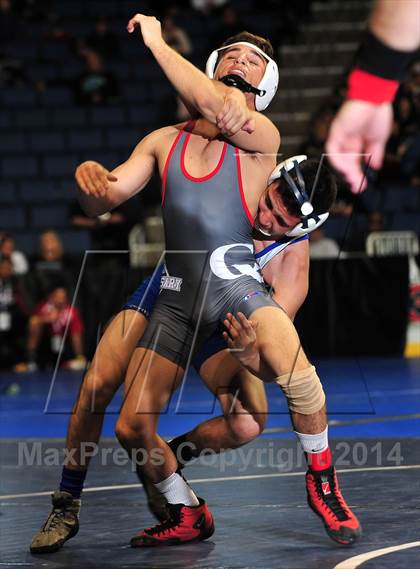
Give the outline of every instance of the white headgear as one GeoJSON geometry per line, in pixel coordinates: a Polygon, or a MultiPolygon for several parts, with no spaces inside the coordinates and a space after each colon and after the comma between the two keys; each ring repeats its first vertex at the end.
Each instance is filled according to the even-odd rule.
{"type": "Polygon", "coordinates": [[[261,49],[257,46],[249,42],[244,41],[240,41],[214,50],[210,55],[206,64],[206,73],[209,78],[213,80],[217,64],[219,53],[220,52],[236,45],[245,45],[256,51],[263,56],[267,63],[264,75],[257,88],[262,94],[256,94],[255,101],[255,107],[257,111],[262,111],[270,104],[277,90],[279,79],[278,67],[275,61],[271,58],[261,49]]]}
{"type": "Polygon", "coordinates": [[[270,184],[278,179],[283,178],[299,205],[302,216],[302,221],[285,234],[290,237],[301,237],[320,227],[326,220],[330,216],[328,212],[317,214],[313,212],[313,207],[309,200],[305,187],[305,183],[302,174],[298,165],[303,161],[307,160],[307,156],[303,155],[298,155],[285,160],[277,165],[270,176],[268,183],[270,184]],[[297,185],[287,172],[294,170],[297,178],[297,185]]]}

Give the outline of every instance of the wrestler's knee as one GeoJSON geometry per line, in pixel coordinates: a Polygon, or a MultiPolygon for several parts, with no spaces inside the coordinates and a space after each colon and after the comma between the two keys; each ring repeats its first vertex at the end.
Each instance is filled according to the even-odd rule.
{"type": "Polygon", "coordinates": [[[127,414],[122,413],[118,419],[115,428],[115,433],[118,440],[124,448],[129,448],[141,445],[143,441],[149,439],[155,432],[155,424],[148,415],[137,415],[133,418],[127,414]]]}
{"type": "Polygon", "coordinates": [[[263,431],[265,423],[265,419],[264,415],[254,415],[246,413],[232,413],[226,417],[231,435],[235,442],[239,445],[245,444],[257,438],[263,431]]]}
{"type": "Polygon", "coordinates": [[[314,366],[309,366],[308,368],[297,371],[293,371],[276,378],[276,382],[281,388],[287,399],[290,411],[304,415],[311,415],[316,413],[324,407],[326,398],[321,382],[317,374],[314,366]]]}
{"type": "Polygon", "coordinates": [[[105,411],[108,405],[112,399],[121,383],[120,378],[105,370],[92,366],[86,374],[82,385],[79,397],[79,403],[82,407],[95,412],[105,411]]]}

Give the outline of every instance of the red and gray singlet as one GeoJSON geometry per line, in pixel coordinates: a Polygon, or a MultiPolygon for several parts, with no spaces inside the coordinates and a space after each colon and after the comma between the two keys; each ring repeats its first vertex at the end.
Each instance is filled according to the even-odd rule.
{"type": "Polygon", "coordinates": [[[202,178],[195,178],[186,169],[184,159],[191,133],[188,127],[177,135],[167,158],[162,181],[162,202],[166,244],[165,267],[161,284],[161,291],[145,334],[138,345],[150,348],[185,368],[194,338],[196,350],[206,338],[216,331],[228,312],[242,311],[248,317],[260,306],[277,306],[265,290],[262,277],[255,259],[251,232],[253,220],[245,201],[242,184],[240,157],[240,150],[228,143],[223,143],[220,158],[214,170],[202,178]]]}

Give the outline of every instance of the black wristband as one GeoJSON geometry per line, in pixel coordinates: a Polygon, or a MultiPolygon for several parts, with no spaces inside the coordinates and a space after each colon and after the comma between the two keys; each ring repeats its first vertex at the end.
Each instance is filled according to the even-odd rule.
{"type": "Polygon", "coordinates": [[[418,51],[402,51],[391,48],[386,45],[371,32],[368,29],[356,55],[356,63],[357,67],[367,72],[385,79],[394,80],[401,82],[406,76],[407,70],[418,51]]]}

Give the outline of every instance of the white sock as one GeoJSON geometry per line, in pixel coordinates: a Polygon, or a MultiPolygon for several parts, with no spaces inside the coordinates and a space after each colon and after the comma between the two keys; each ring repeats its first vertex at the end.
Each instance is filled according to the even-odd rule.
{"type": "Polygon", "coordinates": [[[187,506],[199,506],[199,501],[191,488],[179,474],[175,472],[164,480],[158,483],[154,484],[158,491],[165,496],[165,497],[170,504],[183,504],[187,506]]]}
{"type": "Polygon", "coordinates": [[[305,434],[295,431],[304,452],[311,453],[320,453],[328,448],[328,425],[325,430],[318,434],[305,434]]]}

